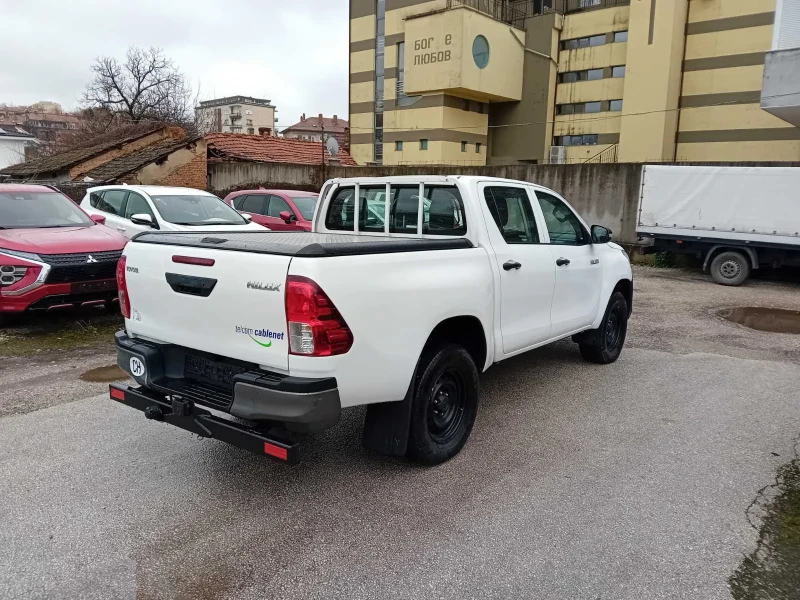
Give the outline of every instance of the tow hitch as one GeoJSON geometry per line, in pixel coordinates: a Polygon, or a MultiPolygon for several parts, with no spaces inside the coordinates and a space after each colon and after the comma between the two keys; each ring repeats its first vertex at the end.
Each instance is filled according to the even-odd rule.
{"type": "Polygon", "coordinates": [[[271,433],[268,434],[240,423],[218,417],[207,410],[196,406],[192,400],[178,395],[167,396],[158,394],[146,389],[111,383],[109,391],[111,399],[135,409],[142,411],[147,419],[164,422],[189,431],[203,437],[216,439],[244,449],[259,455],[266,455],[288,464],[296,464],[300,459],[298,442],[279,438],[271,433]]]}

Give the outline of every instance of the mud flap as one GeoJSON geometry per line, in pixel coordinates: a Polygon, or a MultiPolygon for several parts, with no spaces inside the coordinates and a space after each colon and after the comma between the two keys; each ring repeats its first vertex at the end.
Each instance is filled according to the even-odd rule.
{"type": "Polygon", "coordinates": [[[380,454],[391,456],[405,456],[407,450],[411,416],[411,411],[417,372],[416,367],[405,398],[400,401],[372,404],[368,406],[362,438],[362,443],[365,448],[380,454]]]}

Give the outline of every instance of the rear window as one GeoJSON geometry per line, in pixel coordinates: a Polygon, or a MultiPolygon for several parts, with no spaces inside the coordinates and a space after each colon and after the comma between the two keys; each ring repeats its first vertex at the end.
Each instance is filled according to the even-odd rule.
{"type": "Polygon", "coordinates": [[[297,196],[292,198],[292,200],[297,209],[305,220],[311,220],[313,216],[318,196],[297,196]]]}
{"type": "MultiPolygon", "coordinates": [[[[462,236],[466,234],[467,227],[463,202],[458,189],[454,186],[437,186],[423,187],[422,210],[422,233],[428,235],[462,236]]],[[[417,234],[419,222],[419,185],[390,186],[389,195],[389,225],[388,229],[390,233],[417,234]]],[[[386,209],[386,185],[359,186],[359,231],[381,233],[385,231],[386,209]]],[[[328,230],[355,231],[355,187],[344,187],[338,189],[329,203],[325,224],[328,230]]]]}

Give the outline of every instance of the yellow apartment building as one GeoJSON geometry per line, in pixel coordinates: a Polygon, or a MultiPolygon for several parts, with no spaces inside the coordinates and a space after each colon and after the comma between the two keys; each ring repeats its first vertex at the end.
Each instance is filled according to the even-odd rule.
{"type": "Polygon", "coordinates": [[[350,0],[350,97],[351,155],[360,164],[428,164],[471,165],[531,163],[698,161],[799,161],[800,149],[800,0],[433,0],[350,0]]]}

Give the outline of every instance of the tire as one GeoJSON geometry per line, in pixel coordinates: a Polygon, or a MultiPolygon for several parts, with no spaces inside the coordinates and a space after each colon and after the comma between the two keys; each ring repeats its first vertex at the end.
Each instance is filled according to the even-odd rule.
{"type": "Polygon", "coordinates": [[[620,355],[625,342],[629,312],[627,302],[623,294],[619,292],[615,292],[610,299],[599,328],[594,330],[590,330],[579,344],[579,349],[582,356],[587,361],[599,364],[607,364],[615,362],[620,355]]]}
{"type": "Polygon", "coordinates": [[[721,285],[734,286],[740,285],[749,277],[751,268],[749,258],[740,252],[732,251],[727,251],[719,254],[712,260],[710,268],[711,274],[714,280],[721,285]]]}
{"type": "Polygon", "coordinates": [[[417,379],[412,403],[408,445],[406,455],[411,460],[422,464],[433,465],[443,463],[457,454],[467,441],[476,419],[479,389],[478,371],[470,355],[463,347],[448,343],[425,354],[418,369],[421,374],[417,379]]]}

